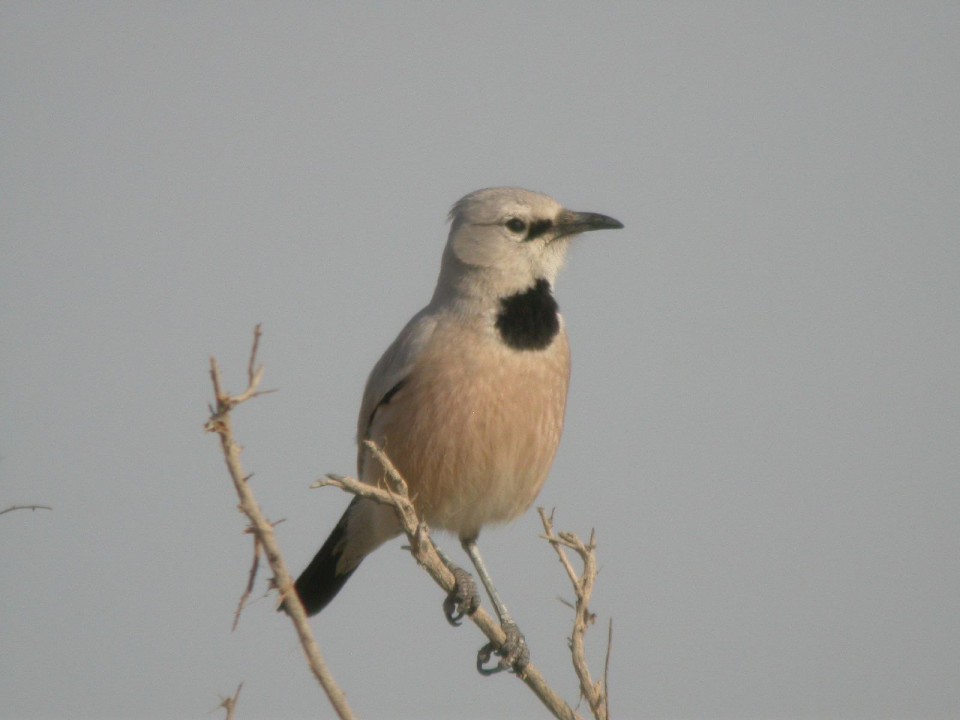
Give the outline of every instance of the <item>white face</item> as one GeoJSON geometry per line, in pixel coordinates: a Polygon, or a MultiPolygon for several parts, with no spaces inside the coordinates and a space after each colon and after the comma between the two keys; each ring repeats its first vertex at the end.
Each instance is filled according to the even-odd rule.
{"type": "Polygon", "coordinates": [[[491,188],[470,194],[457,203],[451,213],[453,223],[450,239],[450,248],[459,261],[474,268],[486,268],[501,276],[509,284],[520,288],[528,286],[537,278],[544,278],[553,283],[563,262],[569,237],[556,237],[557,219],[564,210],[560,204],[548,196],[516,188],[491,188]]]}

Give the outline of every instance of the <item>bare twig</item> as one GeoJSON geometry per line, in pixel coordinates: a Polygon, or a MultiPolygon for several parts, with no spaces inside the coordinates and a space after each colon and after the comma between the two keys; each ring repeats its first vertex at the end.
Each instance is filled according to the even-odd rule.
{"type": "Polygon", "coordinates": [[[613,627],[613,621],[611,617],[608,624],[607,647],[605,657],[603,675],[603,687],[604,691],[603,696],[605,716],[609,718],[609,671],[612,647],[613,627]]]}
{"type": "Polygon", "coordinates": [[[237,689],[232,697],[222,698],[222,703],[217,707],[226,709],[226,716],[225,720],[235,720],[235,713],[237,701],[241,690],[243,686],[243,681],[238,685],[237,689]]]}
{"type": "Polygon", "coordinates": [[[251,595],[254,587],[259,566],[259,562],[262,549],[259,539],[253,532],[253,557],[250,569],[248,575],[248,581],[235,612],[233,624],[231,630],[235,631],[238,625],[241,614],[247,601],[251,595]]]}
{"type": "Polygon", "coordinates": [[[609,720],[608,691],[607,682],[612,634],[612,621],[608,633],[608,647],[603,679],[595,683],[592,678],[586,658],[584,637],[587,629],[596,620],[588,608],[598,572],[595,552],[596,548],[595,535],[592,531],[589,542],[585,545],[576,534],[565,532],[555,533],[553,527],[553,513],[548,516],[543,508],[538,508],[545,532],[545,538],[554,548],[572,583],[575,594],[575,618],[570,644],[574,669],[580,681],[581,692],[596,720],[609,720]],[[566,553],[566,548],[575,551],[583,563],[582,576],[576,573],[566,553]]]}
{"type": "Polygon", "coordinates": [[[35,511],[39,509],[52,510],[52,507],[47,506],[43,505],[13,505],[1,511],[0,510],[0,515],[10,512],[18,510],[30,510],[35,511]]]}
{"type": "MultiPolygon", "coordinates": [[[[409,541],[409,550],[416,560],[445,592],[451,592],[455,585],[453,574],[442,560],[425,524],[420,521],[415,508],[407,492],[406,483],[384,452],[374,443],[368,440],[364,443],[384,469],[392,487],[378,487],[369,485],[351,477],[332,475],[314,484],[314,487],[335,486],[353,494],[374,500],[394,507],[409,541]]],[[[580,720],[580,716],[550,687],[538,669],[532,663],[527,666],[521,679],[555,717],[564,720],[580,720]]],[[[469,617],[488,639],[500,645],[506,640],[498,622],[481,608],[469,617]]]]}
{"type": "Polygon", "coordinates": [[[345,720],[354,717],[344,695],[328,669],[308,623],[306,614],[297,594],[293,589],[293,582],[280,551],[272,525],[264,516],[253,495],[240,461],[241,448],[234,440],[230,411],[239,404],[267,392],[258,390],[263,374],[263,366],[257,367],[256,355],[262,330],[257,325],[248,366],[248,385],[245,391],[236,397],[224,392],[220,369],[215,358],[210,359],[210,372],[215,394],[215,406],[211,408],[211,417],[204,428],[219,435],[226,464],[240,501],[240,509],[249,519],[252,531],[263,550],[276,579],[276,583],[293,623],[310,666],[339,717],[345,720]]]}

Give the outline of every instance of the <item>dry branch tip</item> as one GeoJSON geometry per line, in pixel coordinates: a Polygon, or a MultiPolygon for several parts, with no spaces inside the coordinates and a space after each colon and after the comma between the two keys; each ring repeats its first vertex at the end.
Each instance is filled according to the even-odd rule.
{"type": "MultiPolygon", "coordinates": [[[[240,500],[240,509],[247,516],[254,531],[254,558],[248,578],[248,589],[252,583],[257,569],[260,551],[265,555],[281,593],[283,604],[295,628],[311,669],[326,694],[339,718],[349,720],[353,715],[345,696],[334,680],[328,669],[313,635],[300,599],[293,590],[293,581],[287,569],[273,530],[273,524],[266,520],[247,480],[251,477],[244,473],[240,458],[241,448],[234,439],[230,411],[239,404],[262,393],[257,388],[263,376],[263,368],[256,365],[256,354],[261,332],[259,324],[254,331],[254,341],[248,365],[248,388],[238,396],[232,396],[224,392],[219,365],[213,356],[210,360],[210,373],[215,395],[215,411],[206,425],[207,429],[218,434],[225,462],[236,492],[240,500]]],[[[236,623],[247,597],[246,593],[241,598],[235,617],[236,623]]]]}
{"type": "Polygon", "coordinates": [[[0,515],[19,510],[28,510],[35,511],[39,509],[52,510],[53,508],[49,506],[41,505],[13,505],[1,511],[0,510],[0,515]]]}

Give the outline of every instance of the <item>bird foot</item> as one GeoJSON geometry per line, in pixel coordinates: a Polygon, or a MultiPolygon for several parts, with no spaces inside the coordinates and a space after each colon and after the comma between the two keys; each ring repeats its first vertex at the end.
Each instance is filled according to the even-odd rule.
{"type": "Polygon", "coordinates": [[[500,626],[506,636],[504,643],[498,648],[492,641],[482,647],[477,656],[477,670],[483,675],[491,675],[506,670],[510,671],[522,678],[526,668],[530,661],[530,654],[524,637],[515,623],[509,622],[500,626]],[[484,667],[492,658],[494,653],[501,658],[497,665],[490,667],[484,667]]]}
{"type": "Polygon", "coordinates": [[[455,585],[444,601],[443,608],[447,621],[453,626],[460,626],[464,616],[474,614],[480,606],[480,596],[476,585],[471,575],[460,568],[452,568],[455,581],[455,585]]]}

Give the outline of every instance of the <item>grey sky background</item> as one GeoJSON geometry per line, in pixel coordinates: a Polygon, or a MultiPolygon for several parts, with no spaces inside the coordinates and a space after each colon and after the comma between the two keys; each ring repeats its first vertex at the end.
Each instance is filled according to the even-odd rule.
{"type": "MultiPolygon", "coordinates": [[[[210,392],[206,358],[217,355],[232,389],[241,389],[253,324],[264,323],[265,385],[281,390],[239,409],[235,419],[254,487],[296,572],[311,558],[349,500],[335,490],[307,490],[325,472],[353,473],[353,427],[366,373],[406,320],[429,299],[438,268],[448,206],[475,188],[509,183],[547,192],[573,208],[611,214],[627,229],[585,237],[574,249],[556,292],[570,330],[575,365],[564,442],[539,504],[556,509],[558,527],[598,535],[602,566],[590,652],[600,667],[607,620],[614,618],[611,707],[620,718],[947,718],[960,717],[960,201],[960,11],[955,3],[623,3],[619,4],[11,3],[0,4],[2,262],[0,266],[0,506],[42,502],[55,510],[0,516],[0,718],[203,718],[243,679],[240,718],[330,717],[288,624],[261,583],[235,634],[229,628],[251,557],[215,438],[202,432],[210,392]]],[[[314,627],[334,672],[362,717],[544,717],[538,702],[511,677],[480,678],[473,669],[480,633],[445,625],[439,592],[396,542],[370,557],[314,627]]],[[[573,702],[577,691],[565,647],[571,621],[566,580],[531,514],[480,537],[485,556],[545,675],[573,702]]]]}

